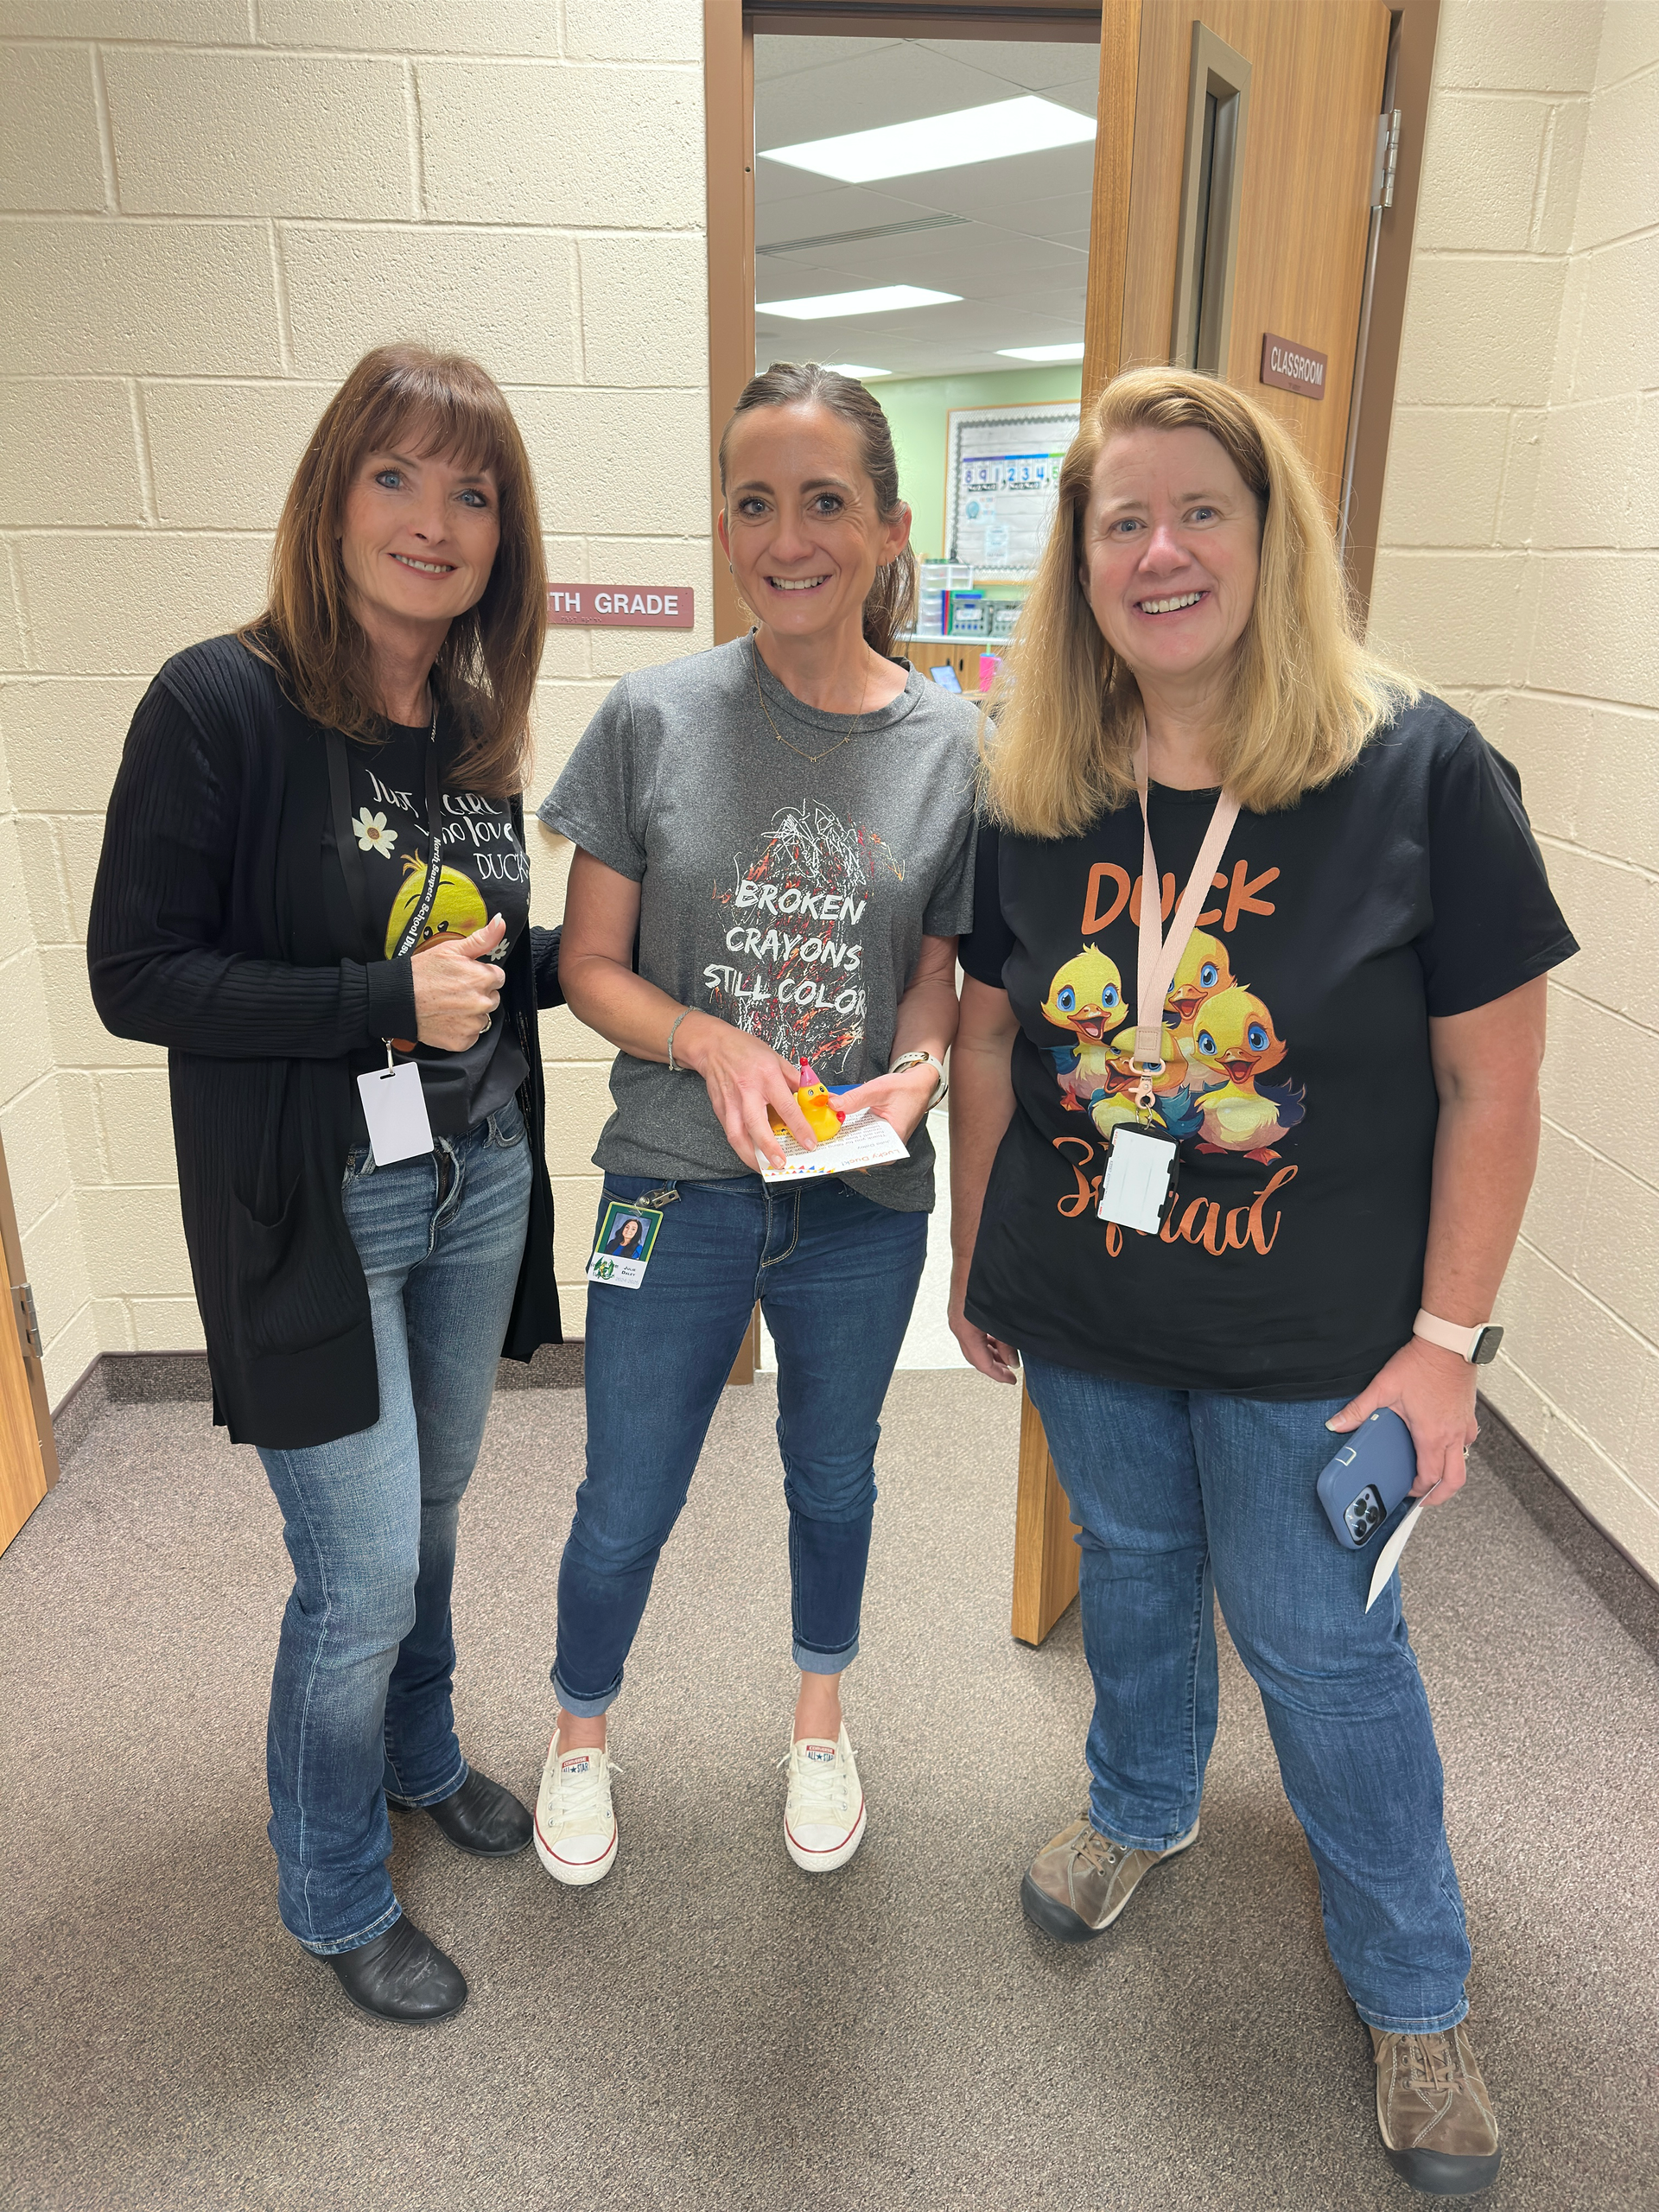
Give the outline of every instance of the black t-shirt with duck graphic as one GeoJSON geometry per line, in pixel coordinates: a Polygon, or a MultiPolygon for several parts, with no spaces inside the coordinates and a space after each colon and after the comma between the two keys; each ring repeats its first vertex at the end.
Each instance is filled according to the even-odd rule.
{"type": "MultiPolygon", "coordinates": [[[[1239,815],[1167,997],[1156,1118],[1182,1141],[1179,1191],[1155,1236],[1100,1221],[1095,1210],[1111,1128],[1136,1117],[1128,1060],[1133,1047],[1143,832],[1135,804],[1103,816],[1080,836],[1052,843],[982,831],[973,931],[960,949],[969,975],[1007,992],[1020,1024],[1011,1061],[1016,1109],[992,1168],[966,1300],[971,1321],[1041,1358],[1164,1387],[1304,1401],[1357,1392],[1408,1336],[1421,1291],[1437,1106],[1427,1020],[1490,1004],[1576,951],[1524,814],[1516,772],[1451,707],[1427,697],[1371,740],[1352,770],[1281,812],[1239,815]]],[[[1217,794],[1151,786],[1150,817],[1166,925],[1208,827],[1217,794]]]]}
{"type": "MultiPolygon", "coordinates": [[[[392,958],[425,890],[432,842],[427,817],[426,747],[432,741],[427,728],[390,723],[382,743],[346,741],[352,830],[356,849],[343,856],[365,887],[374,941],[370,957],[392,958]]],[[[529,922],[529,865],[506,802],[462,791],[443,790],[440,880],[413,957],[447,939],[467,937],[499,912],[507,927],[496,962],[503,962],[529,922]]],[[[504,1104],[529,1071],[519,1039],[509,1032],[499,1005],[487,1031],[468,1049],[453,1053],[415,1043],[430,1124],[435,1135],[460,1136],[504,1104]]],[[[441,761],[455,742],[446,715],[440,715],[438,738],[441,761]]],[[[385,1064],[383,1053],[365,1055],[353,1073],[385,1064]]],[[[358,1141],[366,1140],[359,1100],[356,1107],[358,1141]]],[[[332,818],[325,831],[325,848],[336,849],[332,818]]],[[[396,1040],[404,1053],[414,1040],[396,1040]]]]}

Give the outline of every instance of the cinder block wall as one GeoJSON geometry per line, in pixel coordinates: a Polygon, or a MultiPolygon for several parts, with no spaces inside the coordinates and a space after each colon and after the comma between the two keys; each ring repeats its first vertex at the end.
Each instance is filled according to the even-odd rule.
{"type": "MultiPolygon", "coordinates": [[[[706,610],[709,592],[701,8],[683,0],[10,0],[0,21],[0,300],[5,304],[4,438],[0,441],[0,1117],[56,1402],[101,1349],[184,1349],[201,1342],[178,1217],[163,1055],[107,1036],[90,1007],[82,949],[103,813],[130,713],[170,652],[240,621],[261,605],[270,530],[292,467],[330,391],[368,345],[410,337],[475,353],[508,389],[535,461],[552,568],[564,577],[691,583],[706,610]]],[[[561,1276],[576,1330],[608,1052],[563,1012],[544,1025],[561,1276]]],[[[611,682],[630,667],[711,642],[701,634],[552,632],[539,699],[538,798],[611,682]]],[[[557,918],[568,852],[534,830],[536,918],[557,918]]]]}
{"type": "Polygon", "coordinates": [[[1464,709],[1516,764],[1559,899],[1584,950],[1553,978],[1540,1176],[1499,1308],[1509,1338],[1487,1383],[1493,1402],[1611,1535],[1659,1578],[1659,1123],[1649,1083],[1659,1065],[1659,168],[1652,144],[1659,104],[1659,6],[1563,0],[1445,0],[1372,614],[1372,635],[1464,709]]]}

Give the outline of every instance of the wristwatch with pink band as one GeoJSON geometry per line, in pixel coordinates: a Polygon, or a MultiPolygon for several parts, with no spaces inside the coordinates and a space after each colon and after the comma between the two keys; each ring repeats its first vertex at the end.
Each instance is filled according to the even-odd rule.
{"type": "Polygon", "coordinates": [[[1476,1366],[1490,1363],[1497,1354],[1503,1335],[1503,1327],[1491,1322],[1473,1326],[1452,1324],[1420,1308],[1413,1325],[1413,1334],[1458,1355],[1476,1366]]]}

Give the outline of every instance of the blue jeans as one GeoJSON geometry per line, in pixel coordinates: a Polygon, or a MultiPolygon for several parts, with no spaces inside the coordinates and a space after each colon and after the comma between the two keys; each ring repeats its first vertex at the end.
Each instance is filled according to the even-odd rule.
{"type": "Polygon", "coordinates": [[[282,1623],[268,1728],[268,1772],[282,1921],[305,1948],[321,1955],[359,1947],[393,1925],[401,1912],[385,1866],[392,1845],[385,1800],[421,1807],[450,1796],[468,1775],[454,1727],[451,1693],[454,1659],[450,1608],[459,1505],[479,1450],[518,1274],[532,1170],[522,1113],[513,1099],[460,1139],[438,1139],[434,1154],[378,1168],[363,1147],[346,1164],[344,1212],[368,1279],[381,1408],[374,1427],[315,1447],[258,1452],[281,1509],[296,1580],[282,1623]]]}
{"type": "Polygon", "coordinates": [[[1287,1795],[1306,1834],[1319,1875],[1328,1948],[1363,2019],[1378,2029],[1428,2033],[1462,2019],[1470,1956],[1462,1902],[1443,1825],[1443,1777],[1424,1689],[1402,1618],[1397,1575],[1369,1615],[1363,1611],[1376,1552],[1351,1553],[1337,1544],[1314,1491],[1335,1445],[1323,1424],[1346,1400],[1287,1403],[1142,1386],[1026,1357],[1026,1377],[1081,1534],[1080,1612],[1096,1702],[1087,1745],[1092,1825],[1124,1847],[1165,1849],[1195,1821],[1218,1713],[1213,1599],[1261,1694],[1287,1795]]]}
{"type": "Polygon", "coordinates": [[[586,1717],[604,1713],[617,1696],[662,1548],[683,1505],[704,1437],[758,1298],[777,1347],[779,1442],[789,1516],[794,1664],[810,1672],[838,1673],[855,1658],[876,1490],[873,1473],[880,1414],[919,1283],[925,1253],[926,1215],[896,1212],[855,1194],[835,1177],[771,1191],[758,1176],[670,1185],[608,1173],[601,1203],[673,1189],[640,1287],[589,1284],[586,1332],[587,1470],[560,1568],[555,1688],[566,1711],[586,1717]]]}

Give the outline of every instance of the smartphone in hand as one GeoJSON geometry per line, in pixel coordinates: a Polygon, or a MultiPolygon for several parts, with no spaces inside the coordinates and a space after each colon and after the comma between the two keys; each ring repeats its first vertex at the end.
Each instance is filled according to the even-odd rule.
{"type": "Polygon", "coordinates": [[[1317,1494],[1339,1544],[1357,1551],[1369,1543],[1409,1493],[1416,1473],[1416,1451],[1406,1423],[1389,1408],[1380,1408],[1349,1437],[1317,1479],[1317,1494]]]}

